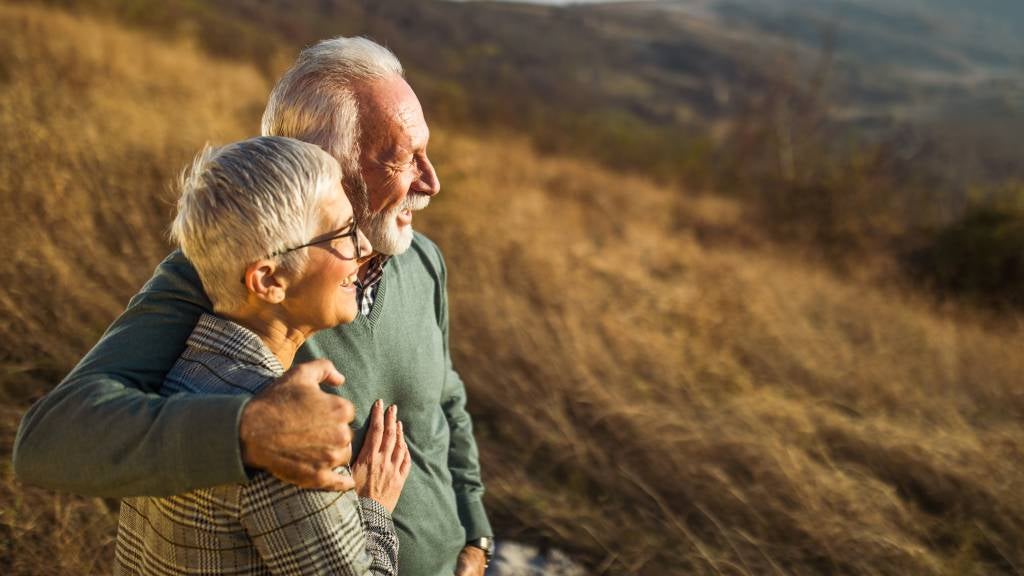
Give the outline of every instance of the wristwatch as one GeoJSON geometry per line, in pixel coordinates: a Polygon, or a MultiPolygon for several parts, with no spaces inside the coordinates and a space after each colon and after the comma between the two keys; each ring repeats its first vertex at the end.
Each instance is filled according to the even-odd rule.
{"type": "Polygon", "coordinates": [[[482,537],[468,541],[467,545],[479,548],[485,552],[485,569],[490,563],[494,553],[495,543],[494,539],[490,537],[482,537]]]}

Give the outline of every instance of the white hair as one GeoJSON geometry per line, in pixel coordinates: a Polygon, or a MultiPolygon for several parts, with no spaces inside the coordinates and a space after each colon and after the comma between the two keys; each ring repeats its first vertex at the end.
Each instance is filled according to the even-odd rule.
{"type": "Polygon", "coordinates": [[[262,119],[261,130],[264,136],[286,136],[315,144],[327,151],[340,163],[346,179],[361,178],[359,168],[359,141],[361,133],[359,118],[359,106],[353,89],[360,83],[394,75],[403,76],[402,66],[392,52],[367,38],[359,37],[350,38],[339,37],[322,41],[302,51],[294,64],[277,83],[271,94],[262,119]]]}
{"type": "Polygon", "coordinates": [[[171,225],[170,235],[196,269],[216,312],[234,311],[246,301],[247,289],[240,281],[248,265],[263,258],[276,258],[284,270],[300,275],[307,260],[306,249],[294,250],[275,256],[278,252],[306,243],[320,231],[320,203],[335,190],[341,178],[341,170],[337,162],[317,146],[289,138],[259,137],[216,148],[206,147],[181,175],[177,215],[171,225]]]}

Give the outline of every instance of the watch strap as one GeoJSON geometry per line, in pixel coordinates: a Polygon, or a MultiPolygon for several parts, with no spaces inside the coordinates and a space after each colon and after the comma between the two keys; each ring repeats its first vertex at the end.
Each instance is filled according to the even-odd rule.
{"type": "Polygon", "coordinates": [[[480,549],[484,551],[486,559],[486,565],[489,565],[494,553],[495,543],[494,539],[490,537],[481,537],[468,541],[466,544],[480,549]]]}

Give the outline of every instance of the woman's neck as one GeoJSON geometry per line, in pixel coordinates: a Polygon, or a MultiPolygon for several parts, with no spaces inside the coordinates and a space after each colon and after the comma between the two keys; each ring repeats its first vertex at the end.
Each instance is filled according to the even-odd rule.
{"type": "Polygon", "coordinates": [[[298,348],[302,346],[311,331],[293,328],[289,326],[281,319],[267,310],[259,310],[245,309],[234,313],[222,314],[228,319],[254,332],[266,345],[279,361],[285,371],[290,368],[294,360],[298,348]]]}

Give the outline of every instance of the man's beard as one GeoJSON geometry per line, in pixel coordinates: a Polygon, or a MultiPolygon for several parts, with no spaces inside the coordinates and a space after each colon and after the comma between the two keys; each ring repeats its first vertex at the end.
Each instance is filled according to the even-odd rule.
{"type": "Polygon", "coordinates": [[[397,223],[398,214],[406,209],[416,211],[424,208],[430,203],[430,196],[424,193],[408,192],[403,201],[385,212],[370,213],[368,192],[364,181],[359,177],[356,182],[352,182],[350,188],[354,192],[353,197],[359,199],[352,203],[356,211],[360,229],[367,237],[373,246],[375,252],[390,255],[396,255],[404,253],[410,246],[413,238],[413,229],[412,224],[400,228],[397,223]]]}

